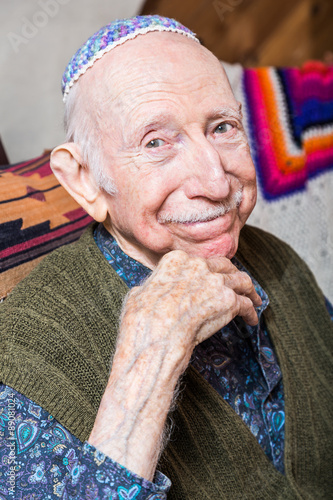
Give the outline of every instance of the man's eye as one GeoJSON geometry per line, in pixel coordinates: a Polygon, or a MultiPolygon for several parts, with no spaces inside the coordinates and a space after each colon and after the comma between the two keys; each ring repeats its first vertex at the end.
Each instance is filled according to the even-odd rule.
{"type": "Polygon", "coordinates": [[[151,140],[146,146],[148,148],[157,148],[163,146],[165,143],[166,142],[161,139],[153,139],[155,140],[151,140]]]}
{"type": "Polygon", "coordinates": [[[222,133],[222,134],[227,132],[231,130],[234,127],[229,123],[225,122],[221,122],[217,127],[216,126],[215,133],[222,133]]]}

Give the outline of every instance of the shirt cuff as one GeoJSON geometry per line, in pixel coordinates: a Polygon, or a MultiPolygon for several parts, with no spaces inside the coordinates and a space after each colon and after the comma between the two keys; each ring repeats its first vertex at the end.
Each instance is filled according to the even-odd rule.
{"type": "MultiPolygon", "coordinates": [[[[169,478],[160,472],[156,471],[153,482],[145,479],[116,462],[87,442],[83,442],[82,451],[79,460],[81,467],[85,465],[90,468],[94,465],[97,470],[96,474],[101,482],[104,481],[111,486],[116,489],[120,498],[127,498],[128,493],[132,495],[128,498],[143,499],[153,494],[155,496],[149,498],[156,500],[166,500],[168,491],[170,490],[171,482],[169,478]]],[[[75,480],[75,472],[73,469],[72,474],[72,483],[74,486],[75,480]]]]}

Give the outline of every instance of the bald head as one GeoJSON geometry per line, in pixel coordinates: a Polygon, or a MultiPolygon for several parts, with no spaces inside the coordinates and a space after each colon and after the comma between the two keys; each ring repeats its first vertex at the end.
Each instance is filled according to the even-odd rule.
{"type": "Polygon", "coordinates": [[[179,79],[191,81],[201,75],[206,75],[207,79],[214,78],[219,74],[227,91],[232,99],[232,92],[222,66],[218,60],[210,51],[193,40],[178,34],[166,32],[152,32],[129,41],[113,50],[98,61],[81,77],[80,88],[84,94],[95,109],[109,102],[116,106],[120,100],[126,100],[126,96],[136,90],[146,91],[148,86],[152,91],[163,84],[174,84],[175,89],[179,83],[179,79]]]}

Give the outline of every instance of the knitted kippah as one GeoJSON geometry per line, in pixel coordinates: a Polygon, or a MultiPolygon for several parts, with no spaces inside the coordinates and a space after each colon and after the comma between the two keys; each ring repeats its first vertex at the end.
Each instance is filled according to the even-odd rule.
{"type": "Polygon", "coordinates": [[[65,101],[70,89],[78,78],[86,72],[89,67],[93,66],[96,60],[100,59],[104,54],[121,44],[140,35],[155,31],[166,31],[178,33],[185,35],[199,42],[194,33],[178,22],[176,20],[156,15],[148,15],[146,16],[137,16],[132,18],[117,20],[109,24],[102,28],[88,39],[80,48],[72,58],[67,66],[62,79],[62,84],[63,100],[65,101]]]}

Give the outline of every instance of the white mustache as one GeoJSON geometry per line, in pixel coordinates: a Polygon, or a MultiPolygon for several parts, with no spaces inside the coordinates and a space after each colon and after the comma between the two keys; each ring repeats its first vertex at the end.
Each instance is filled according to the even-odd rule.
{"type": "Polygon", "coordinates": [[[243,189],[241,188],[234,193],[230,199],[220,203],[215,206],[211,206],[203,210],[197,211],[188,212],[179,214],[162,213],[157,220],[161,223],[193,223],[204,222],[215,219],[219,217],[224,215],[230,211],[237,208],[240,204],[242,200],[243,193],[243,189]]]}

